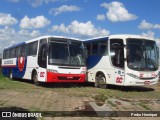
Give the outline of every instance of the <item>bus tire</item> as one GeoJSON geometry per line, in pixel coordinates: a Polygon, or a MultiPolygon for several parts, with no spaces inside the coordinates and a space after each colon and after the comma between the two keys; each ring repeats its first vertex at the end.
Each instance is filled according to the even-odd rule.
{"type": "Polygon", "coordinates": [[[13,74],[11,69],[9,73],[9,78],[12,79],[13,79],[13,74]]]}
{"type": "Polygon", "coordinates": [[[35,86],[39,86],[40,84],[40,82],[38,80],[38,75],[36,71],[33,71],[32,76],[32,80],[35,86]]]}
{"type": "Polygon", "coordinates": [[[99,88],[105,89],[107,87],[106,80],[105,76],[103,74],[99,74],[97,78],[97,83],[99,88]]]}

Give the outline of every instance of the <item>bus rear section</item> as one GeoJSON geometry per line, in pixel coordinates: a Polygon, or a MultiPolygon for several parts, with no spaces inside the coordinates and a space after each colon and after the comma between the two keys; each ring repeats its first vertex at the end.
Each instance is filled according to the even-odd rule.
{"type": "Polygon", "coordinates": [[[4,76],[7,76],[11,78],[19,78],[29,80],[33,80],[34,84],[39,86],[39,82],[85,82],[86,74],[86,69],[84,55],[84,47],[82,42],[76,39],[74,39],[56,36],[43,36],[32,40],[26,41],[22,44],[20,44],[12,46],[5,48],[4,53],[3,51],[2,68],[2,72],[4,76]]]}

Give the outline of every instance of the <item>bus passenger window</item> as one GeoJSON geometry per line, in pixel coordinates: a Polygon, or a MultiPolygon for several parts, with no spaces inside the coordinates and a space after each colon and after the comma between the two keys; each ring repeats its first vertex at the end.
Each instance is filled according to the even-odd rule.
{"type": "Polygon", "coordinates": [[[37,54],[37,50],[38,42],[36,41],[37,42],[33,42],[29,44],[29,55],[36,55],[37,54]]]}

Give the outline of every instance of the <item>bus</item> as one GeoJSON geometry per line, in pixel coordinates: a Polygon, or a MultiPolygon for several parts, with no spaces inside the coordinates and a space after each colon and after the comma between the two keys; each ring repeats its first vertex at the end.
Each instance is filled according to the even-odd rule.
{"type": "Polygon", "coordinates": [[[11,78],[11,79],[16,78],[26,79],[31,80],[33,81],[35,85],[39,85],[40,82],[85,82],[86,74],[86,70],[84,52],[84,48],[83,44],[79,39],[63,37],[64,36],[42,36],[37,38],[30,40],[14,45],[4,48],[3,52],[2,63],[2,74],[11,78]]]}
{"type": "Polygon", "coordinates": [[[85,49],[87,49],[87,80],[88,82],[92,82],[98,87],[102,88],[106,88],[108,84],[123,86],[135,86],[152,85],[157,83],[159,78],[158,70],[159,50],[156,44],[155,40],[154,40],[136,35],[127,35],[121,34],[123,35],[114,35],[103,37],[84,40],[83,41],[85,45],[85,49]]]}

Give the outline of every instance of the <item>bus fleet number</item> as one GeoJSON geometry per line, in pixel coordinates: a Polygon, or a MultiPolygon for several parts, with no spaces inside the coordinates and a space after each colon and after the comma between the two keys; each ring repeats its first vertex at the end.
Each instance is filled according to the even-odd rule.
{"type": "Polygon", "coordinates": [[[45,72],[40,72],[40,77],[44,77],[45,72]]]}

